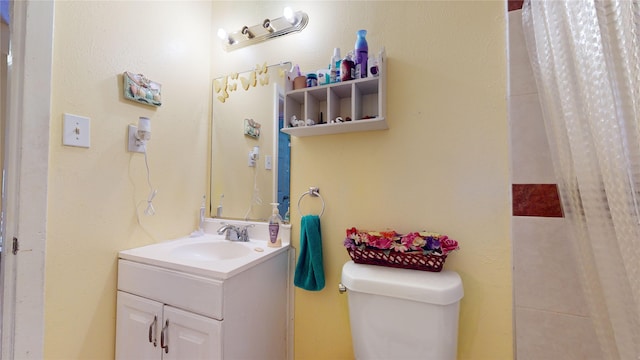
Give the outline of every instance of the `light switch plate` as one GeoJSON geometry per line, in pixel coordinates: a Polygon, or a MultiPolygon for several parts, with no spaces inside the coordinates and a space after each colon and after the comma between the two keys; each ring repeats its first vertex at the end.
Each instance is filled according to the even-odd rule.
{"type": "Polygon", "coordinates": [[[65,113],[63,123],[63,145],[88,148],[90,147],[90,118],[71,114],[65,113]]]}

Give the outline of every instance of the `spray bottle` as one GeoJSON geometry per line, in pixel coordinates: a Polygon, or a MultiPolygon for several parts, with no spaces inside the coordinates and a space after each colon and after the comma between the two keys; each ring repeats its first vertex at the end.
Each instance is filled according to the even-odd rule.
{"type": "Polygon", "coordinates": [[[367,78],[368,47],[366,39],[367,30],[357,30],[357,38],[355,44],[355,58],[356,68],[355,72],[356,74],[356,78],[367,78]]]}

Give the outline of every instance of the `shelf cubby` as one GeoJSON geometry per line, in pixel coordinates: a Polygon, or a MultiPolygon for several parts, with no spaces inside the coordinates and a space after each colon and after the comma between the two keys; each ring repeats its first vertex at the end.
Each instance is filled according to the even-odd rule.
{"type": "Polygon", "coordinates": [[[295,136],[315,136],[342,133],[388,129],[385,117],[386,67],[384,54],[379,61],[379,76],[360,79],[289,91],[285,95],[285,119],[286,126],[280,131],[295,136]],[[312,119],[317,125],[292,127],[290,121],[293,115],[298,119],[312,119]],[[339,117],[352,119],[341,123],[329,123],[334,120],[339,117]],[[322,115],[322,123],[319,122],[322,115]]]}

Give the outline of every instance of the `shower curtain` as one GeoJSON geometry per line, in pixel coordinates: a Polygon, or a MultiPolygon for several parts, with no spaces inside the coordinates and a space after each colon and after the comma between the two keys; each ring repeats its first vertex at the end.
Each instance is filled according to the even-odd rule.
{"type": "Polygon", "coordinates": [[[525,2],[523,9],[523,23],[528,50],[534,72],[564,211],[579,257],[581,279],[598,339],[606,359],[640,359],[640,126],[640,3],[636,1],[570,1],[532,1],[525,2]]]}

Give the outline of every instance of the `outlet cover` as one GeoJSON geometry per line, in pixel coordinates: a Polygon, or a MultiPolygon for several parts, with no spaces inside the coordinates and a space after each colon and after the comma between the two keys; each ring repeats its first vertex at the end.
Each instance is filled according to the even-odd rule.
{"type": "Polygon", "coordinates": [[[69,146],[89,148],[90,146],[90,118],[71,114],[65,113],[63,122],[63,145],[69,146]]]}
{"type": "Polygon", "coordinates": [[[265,155],[265,169],[267,170],[271,170],[272,168],[272,157],[271,155],[267,155],[266,157],[265,155]]]}
{"type": "Polygon", "coordinates": [[[131,152],[144,153],[145,151],[145,146],[143,145],[138,145],[135,135],[137,131],[137,127],[133,125],[128,125],[128,151],[131,152]]]}
{"type": "Polygon", "coordinates": [[[248,154],[248,166],[251,167],[255,167],[256,165],[256,160],[255,160],[253,151],[249,151],[248,154]]]}

